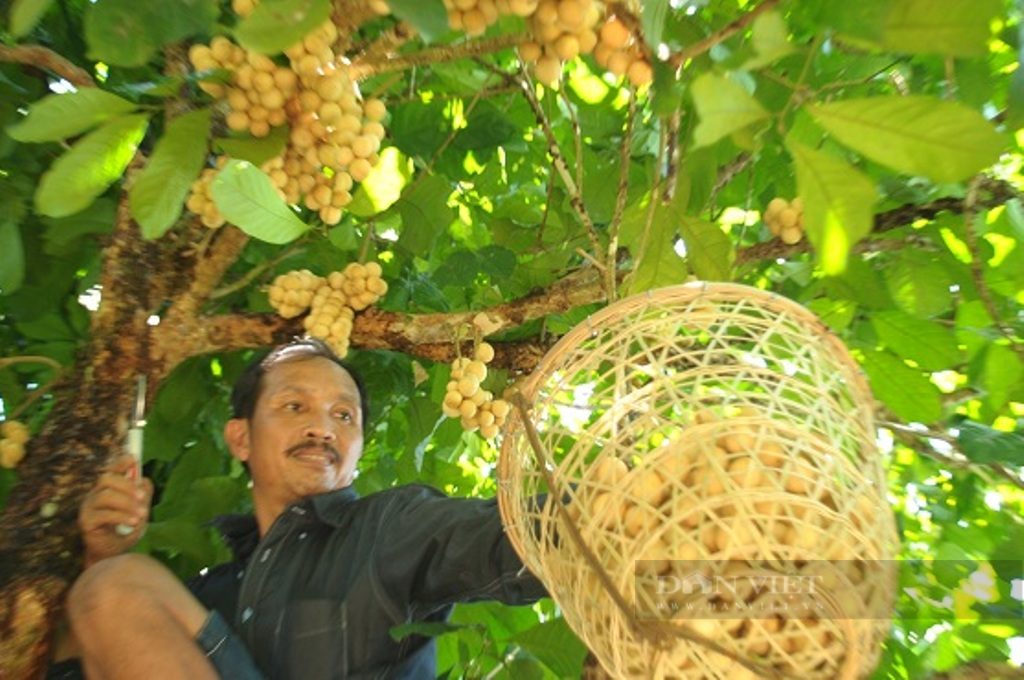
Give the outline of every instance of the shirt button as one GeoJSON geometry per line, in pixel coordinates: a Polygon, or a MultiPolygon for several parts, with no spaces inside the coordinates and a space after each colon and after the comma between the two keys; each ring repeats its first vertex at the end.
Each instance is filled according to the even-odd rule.
{"type": "Polygon", "coordinates": [[[268,547],[262,554],[260,558],[261,563],[262,562],[266,562],[270,555],[271,551],[268,547]]]}
{"type": "Polygon", "coordinates": [[[241,570],[237,572],[237,576],[236,574],[238,580],[242,580],[244,575],[244,571],[241,571],[241,570]]]}
{"type": "Polygon", "coordinates": [[[250,607],[246,607],[243,611],[241,617],[242,622],[245,623],[252,617],[253,613],[253,609],[250,607]]]}
{"type": "Polygon", "coordinates": [[[307,532],[301,532],[298,537],[300,541],[306,538],[307,534],[307,532]]]}

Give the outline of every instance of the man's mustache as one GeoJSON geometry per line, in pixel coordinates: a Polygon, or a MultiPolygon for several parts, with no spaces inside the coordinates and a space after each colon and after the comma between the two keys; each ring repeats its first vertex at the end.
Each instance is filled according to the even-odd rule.
{"type": "Polygon", "coordinates": [[[327,443],[311,441],[306,441],[295,445],[286,450],[287,456],[293,456],[307,450],[316,449],[330,454],[336,460],[340,460],[340,454],[337,449],[327,443]]]}

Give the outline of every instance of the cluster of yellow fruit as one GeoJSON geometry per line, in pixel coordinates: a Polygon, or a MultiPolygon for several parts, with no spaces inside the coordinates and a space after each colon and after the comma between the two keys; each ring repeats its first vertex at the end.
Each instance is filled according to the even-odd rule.
{"type": "Polygon", "coordinates": [[[800,197],[796,197],[791,201],[777,197],[770,201],[764,213],[763,218],[772,234],[778,237],[785,243],[790,245],[798,243],[803,237],[804,233],[803,215],[804,211],[803,201],[800,197]]]}
{"type": "Polygon", "coordinates": [[[16,420],[6,420],[0,426],[0,467],[13,469],[21,462],[25,455],[25,445],[30,437],[30,432],[26,425],[16,420]]]}
{"type": "Polygon", "coordinates": [[[539,0],[444,0],[444,5],[446,9],[450,28],[465,31],[467,35],[475,37],[483,34],[488,27],[496,23],[500,17],[512,15],[522,17],[526,17],[533,13],[538,4],[539,0]]]}
{"type": "Polygon", "coordinates": [[[497,435],[504,423],[510,411],[510,404],[501,398],[495,399],[492,392],[482,388],[481,384],[487,376],[487,365],[494,357],[494,349],[488,342],[481,342],[476,345],[473,358],[459,357],[452,363],[451,374],[442,406],[443,413],[448,417],[459,418],[464,429],[471,432],[477,429],[484,438],[491,439],[497,435]]]}
{"type": "MultiPolygon", "coordinates": [[[[846,498],[835,480],[854,471],[838,471],[841,464],[825,444],[782,423],[767,418],[753,405],[715,412],[706,409],[695,413],[692,437],[678,437],[641,458],[631,454],[628,462],[605,451],[579,475],[572,500],[565,509],[624,597],[647,610],[648,617],[664,618],[716,641],[735,640],[726,645],[769,662],[776,671],[801,677],[834,677],[845,650],[843,630],[810,601],[793,608],[769,601],[780,594],[766,589],[715,590],[712,594],[664,588],[681,583],[699,569],[735,584],[735,575],[749,575],[741,584],[785,577],[771,565],[785,565],[787,574],[826,591],[833,606],[850,619],[869,619],[885,586],[870,579],[866,563],[858,560],[858,538],[867,534],[875,516],[871,497],[846,498]],[[730,614],[718,618],[687,613],[697,610],[736,612],[759,611],[767,606],[778,607],[777,616],[730,614]],[[842,522],[853,528],[848,532],[833,531],[842,522]]],[[[734,662],[723,656],[704,654],[700,664],[694,658],[680,662],[680,670],[692,664],[692,677],[701,677],[699,667],[715,657],[724,669],[734,662]]],[[[596,591],[604,586],[589,577],[585,587],[596,591]]],[[[756,677],[741,666],[735,667],[738,677],[756,677]]]]}
{"type": "MultiPolygon", "coordinates": [[[[337,28],[330,19],[285,51],[289,66],[279,65],[270,57],[243,49],[221,35],[212,39],[209,46],[200,44],[190,47],[189,58],[197,71],[226,70],[230,72],[230,85],[204,81],[199,86],[228,105],[227,127],[259,137],[267,135],[272,127],[289,125],[289,138],[284,152],[261,167],[287,204],[301,204],[318,213],[324,224],[337,225],[344,209],[351,201],[353,184],[364,180],[379,161],[379,151],[386,132],[382,122],[388,111],[380,99],[363,99],[349,73],[346,59],[332,48],[339,38],[337,28]]],[[[224,223],[209,197],[209,185],[217,172],[206,170],[193,185],[188,208],[200,216],[206,226],[216,228],[224,223]]],[[[233,9],[242,17],[253,10],[255,0],[233,0],[233,9]]]]}
{"type": "Polygon", "coordinates": [[[343,357],[348,353],[355,312],[363,310],[375,303],[387,292],[387,283],[382,277],[382,269],[378,263],[372,262],[364,264],[353,262],[340,271],[333,272],[325,277],[319,276],[306,269],[293,271],[277,276],[268,288],[268,295],[271,306],[284,318],[294,318],[310,310],[303,322],[304,327],[311,336],[324,340],[338,356],[343,357]]]}
{"type": "Polygon", "coordinates": [[[641,44],[634,32],[615,14],[609,16],[599,30],[599,41],[593,51],[594,60],[601,66],[616,76],[625,76],[636,87],[649,84],[653,79],[653,70],[641,47],[641,44]]]}
{"type": "Polygon", "coordinates": [[[563,63],[593,51],[599,40],[595,29],[600,21],[604,5],[598,0],[540,0],[535,10],[525,19],[531,39],[522,43],[519,48],[520,58],[525,62],[534,64],[534,75],[541,82],[551,86],[558,81],[563,63]]]}

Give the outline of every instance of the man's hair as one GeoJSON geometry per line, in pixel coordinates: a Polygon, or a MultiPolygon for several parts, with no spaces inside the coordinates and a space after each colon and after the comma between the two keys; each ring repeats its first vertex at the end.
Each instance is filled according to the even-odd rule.
{"type": "Polygon", "coordinates": [[[328,359],[343,369],[350,375],[358,390],[361,415],[364,431],[367,427],[369,406],[367,393],[362,378],[354,368],[342,359],[322,340],[306,336],[278,346],[262,357],[258,357],[249,364],[235,383],[231,396],[232,418],[252,419],[263,385],[263,378],[269,369],[279,363],[295,360],[302,360],[319,357],[328,359]]]}

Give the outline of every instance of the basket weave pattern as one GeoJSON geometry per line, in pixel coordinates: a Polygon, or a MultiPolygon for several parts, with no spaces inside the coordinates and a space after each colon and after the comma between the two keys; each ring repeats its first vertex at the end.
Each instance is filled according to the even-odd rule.
{"type": "Polygon", "coordinates": [[[642,678],[863,677],[873,668],[888,627],[895,586],[895,525],[885,497],[884,475],[876,447],[870,390],[844,346],[805,308],[789,300],[737,284],[685,284],[627,298],[605,308],[561,338],[519,390],[530,421],[515,408],[506,423],[499,466],[499,503],[512,540],[527,566],[543,580],[571,626],[613,676],[642,678]],[[800,577],[813,589],[795,598],[769,584],[779,576],[800,577]],[[563,502],[537,503],[540,493],[563,502]]]}

